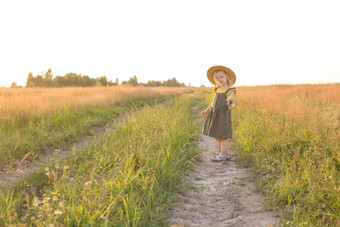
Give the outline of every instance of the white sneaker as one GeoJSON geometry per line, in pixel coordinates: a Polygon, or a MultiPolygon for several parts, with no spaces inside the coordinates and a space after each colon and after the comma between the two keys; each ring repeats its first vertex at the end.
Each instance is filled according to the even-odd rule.
{"type": "Polygon", "coordinates": [[[230,160],[231,158],[229,154],[220,154],[211,158],[211,161],[215,161],[218,162],[230,160]]]}

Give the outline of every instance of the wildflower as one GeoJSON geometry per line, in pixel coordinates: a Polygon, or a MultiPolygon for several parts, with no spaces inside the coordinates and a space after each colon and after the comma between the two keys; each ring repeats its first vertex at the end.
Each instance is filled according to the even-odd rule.
{"type": "Polygon", "coordinates": [[[49,167],[45,167],[45,171],[48,172],[49,171],[49,167]]]}
{"type": "Polygon", "coordinates": [[[63,214],[62,213],[62,211],[58,210],[57,209],[54,213],[54,214],[59,215],[63,214]]]}
{"type": "Polygon", "coordinates": [[[61,168],[60,167],[59,164],[56,164],[55,167],[57,169],[61,168]]]}
{"type": "Polygon", "coordinates": [[[44,173],[48,176],[50,175],[50,172],[48,172],[44,173]]]}
{"type": "Polygon", "coordinates": [[[53,201],[58,201],[58,197],[56,196],[54,196],[53,199],[53,201]]]}
{"type": "Polygon", "coordinates": [[[48,209],[50,206],[50,204],[46,202],[42,204],[44,205],[41,207],[42,212],[43,211],[48,211],[48,209]]]}
{"type": "Polygon", "coordinates": [[[52,198],[48,197],[45,197],[42,202],[42,203],[46,203],[52,198]]]}
{"type": "Polygon", "coordinates": [[[69,169],[69,166],[66,165],[62,168],[65,170],[69,169]]]}
{"type": "Polygon", "coordinates": [[[63,202],[59,202],[59,206],[62,207],[64,207],[64,203],[63,202]]]}
{"type": "Polygon", "coordinates": [[[228,106],[229,105],[233,104],[235,100],[235,96],[233,95],[229,96],[228,95],[227,102],[228,106]]]}
{"type": "Polygon", "coordinates": [[[38,206],[41,202],[38,198],[34,198],[33,205],[34,206],[38,206]]]}

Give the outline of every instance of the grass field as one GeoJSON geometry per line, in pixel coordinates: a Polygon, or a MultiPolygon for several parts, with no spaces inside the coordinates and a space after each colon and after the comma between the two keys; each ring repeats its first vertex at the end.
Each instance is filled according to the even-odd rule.
{"type": "Polygon", "coordinates": [[[235,138],[233,143],[238,152],[239,160],[245,165],[254,165],[258,175],[257,181],[259,188],[265,192],[270,199],[274,207],[281,209],[285,221],[283,224],[298,226],[302,225],[333,226],[339,225],[340,195],[339,175],[340,161],[340,141],[339,136],[340,122],[340,84],[331,84],[329,85],[310,85],[255,87],[242,87],[237,89],[237,107],[233,114],[235,138]]]}
{"type": "MultiPolygon", "coordinates": [[[[81,135],[89,133],[94,126],[105,124],[120,113],[139,108],[131,116],[121,121],[110,124],[104,135],[79,152],[72,151],[69,157],[59,161],[50,161],[41,163],[41,169],[31,174],[12,186],[0,188],[0,226],[35,226],[47,226],[51,224],[58,226],[157,226],[163,224],[164,215],[163,211],[171,199],[172,194],[181,184],[181,177],[190,167],[190,161],[197,153],[196,143],[202,126],[198,124],[199,114],[193,115],[191,108],[203,99],[209,104],[212,98],[212,88],[197,88],[195,92],[189,95],[185,93],[188,89],[118,88],[91,88],[87,90],[82,88],[48,89],[14,89],[0,90],[1,110],[1,121],[0,157],[10,157],[1,161],[8,163],[21,157],[32,150],[38,152],[47,147],[58,146],[68,138],[75,139],[81,135]]],[[[339,176],[340,162],[339,158],[340,144],[339,136],[340,122],[340,83],[327,85],[289,85],[237,88],[237,96],[236,107],[233,111],[234,136],[233,145],[237,152],[237,158],[242,165],[250,167],[256,174],[256,182],[259,189],[266,194],[272,207],[282,215],[282,226],[339,226],[340,195],[339,176]]]]}
{"type": "Polygon", "coordinates": [[[153,106],[146,106],[125,120],[114,124],[114,129],[106,131],[103,138],[99,141],[95,141],[90,147],[72,155],[68,158],[57,163],[43,163],[40,171],[32,174],[21,182],[10,188],[3,188],[0,193],[0,225],[27,225],[48,226],[49,224],[71,226],[93,225],[98,226],[147,226],[158,225],[163,219],[162,211],[166,203],[170,200],[172,192],[177,188],[181,177],[190,166],[190,161],[197,151],[195,143],[198,137],[197,131],[199,126],[192,116],[191,108],[198,100],[187,95],[182,95],[153,106]]]}
{"type": "Polygon", "coordinates": [[[0,142],[0,168],[7,164],[15,165],[17,160],[23,158],[29,151],[31,155],[27,159],[33,159],[48,149],[59,146],[63,143],[70,144],[80,136],[91,133],[92,127],[103,125],[118,114],[133,108],[157,101],[162,101],[166,96],[183,93],[189,90],[185,88],[153,88],[116,86],[116,87],[78,88],[34,88],[0,89],[0,131],[1,135],[0,142]]]}
{"type": "Polygon", "coordinates": [[[2,124],[7,123],[12,123],[19,124],[24,123],[32,117],[46,113],[50,113],[67,105],[73,107],[104,106],[108,106],[116,104],[120,104],[139,99],[156,98],[154,97],[171,94],[178,94],[189,89],[183,88],[175,88],[167,87],[155,88],[139,87],[118,86],[114,87],[91,87],[87,88],[79,87],[57,88],[0,88],[0,112],[1,116],[0,121],[2,124]]]}

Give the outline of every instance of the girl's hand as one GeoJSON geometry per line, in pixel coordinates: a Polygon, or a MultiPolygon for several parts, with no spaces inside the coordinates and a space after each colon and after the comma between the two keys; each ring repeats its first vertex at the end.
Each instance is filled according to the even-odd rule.
{"type": "Polygon", "coordinates": [[[235,107],[235,104],[233,103],[230,105],[228,105],[228,109],[231,110],[235,107]]]}
{"type": "Polygon", "coordinates": [[[210,112],[211,107],[212,109],[212,104],[210,104],[205,110],[201,112],[201,116],[204,117],[209,110],[210,112]]]}

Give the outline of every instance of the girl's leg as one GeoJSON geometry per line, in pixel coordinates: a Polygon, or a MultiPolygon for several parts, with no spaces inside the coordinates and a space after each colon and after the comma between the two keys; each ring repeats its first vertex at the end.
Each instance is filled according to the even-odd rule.
{"type": "Polygon", "coordinates": [[[215,139],[217,142],[219,146],[219,147],[221,151],[221,139],[215,138],[215,139]]]}
{"type": "Polygon", "coordinates": [[[217,161],[217,162],[229,160],[231,159],[231,157],[228,153],[227,155],[228,142],[227,139],[216,139],[216,140],[219,144],[221,149],[221,153],[219,155],[212,157],[211,161],[217,161]]]}
{"type": "Polygon", "coordinates": [[[221,146],[221,153],[223,154],[227,154],[228,144],[228,140],[226,139],[222,139],[220,140],[221,146]]]}

